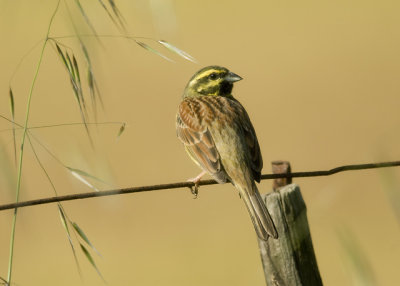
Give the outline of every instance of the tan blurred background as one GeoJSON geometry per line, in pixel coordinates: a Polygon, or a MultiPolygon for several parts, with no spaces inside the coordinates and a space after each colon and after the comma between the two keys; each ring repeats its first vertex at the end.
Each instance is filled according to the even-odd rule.
{"type": "MultiPolygon", "coordinates": [[[[95,39],[86,39],[106,110],[100,111],[98,121],[125,121],[128,125],[125,133],[117,141],[118,125],[91,127],[96,149],[91,148],[83,127],[76,126],[34,130],[34,134],[66,165],[84,170],[108,182],[111,186],[94,183],[101,189],[183,181],[199,172],[196,166],[189,160],[175,134],[175,114],[184,86],[193,73],[205,65],[216,64],[224,66],[245,78],[234,87],[234,94],[247,109],[257,132],[264,159],[264,173],[270,173],[270,161],[278,159],[290,160],[295,171],[329,169],[340,165],[395,160],[400,159],[399,109],[400,105],[400,32],[399,3],[395,1],[174,1],[151,0],[117,1],[126,20],[129,34],[166,40],[193,55],[200,62],[196,65],[153,44],[176,62],[169,62],[122,38],[104,38],[102,48],[95,39]]],[[[110,285],[265,285],[255,234],[244,206],[231,185],[202,187],[197,200],[186,190],[169,190],[68,202],[63,204],[68,216],[80,225],[103,257],[92,254],[101,272],[110,285]]],[[[400,235],[398,215],[400,182],[399,169],[350,172],[324,178],[296,179],[306,201],[314,246],[324,285],[399,285],[400,235]],[[349,251],[348,243],[357,246],[349,251]]],[[[79,275],[55,204],[20,209],[17,224],[13,278],[16,285],[104,285],[79,249],[77,253],[83,273],[83,281],[79,275]]],[[[0,113],[9,117],[8,87],[10,78],[22,56],[38,41],[44,37],[56,0],[40,1],[2,1],[0,5],[0,24],[1,40],[0,113]]],[[[76,122],[81,119],[65,70],[50,45],[46,51],[32,101],[30,122],[31,126],[76,122]]],[[[53,196],[53,192],[27,143],[25,156],[21,200],[53,196]]],[[[12,82],[16,103],[16,121],[24,123],[27,95],[39,54],[38,46],[20,66],[12,82]]],[[[61,195],[93,191],[80,182],[36,144],[36,150],[61,195]]],[[[0,204],[14,202],[12,132],[0,132],[1,153],[0,204]]],[[[6,278],[7,272],[12,211],[2,211],[0,215],[0,276],[6,278]]],[[[83,6],[100,35],[115,35],[119,33],[96,1],[83,2],[83,6]]],[[[63,3],[51,31],[52,36],[72,35],[73,31],[63,3]]],[[[82,60],[76,40],[64,38],[63,43],[74,48],[82,60]]],[[[259,187],[262,192],[271,191],[271,181],[263,181],[259,187]]],[[[0,130],[11,128],[6,121],[0,120],[0,130]]],[[[80,29],[84,23],[71,8],[80,29]]],[[[75,1],[67,1],[72,8],[75,1]]]]}

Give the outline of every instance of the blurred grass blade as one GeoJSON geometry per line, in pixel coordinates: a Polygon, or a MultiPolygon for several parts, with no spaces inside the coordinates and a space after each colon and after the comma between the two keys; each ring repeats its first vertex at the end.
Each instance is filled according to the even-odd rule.
{"type": "Polygon", "coordinates": [[[73,59],[74,71],[75,69],[76,75],[80,86],[81,82],[79,70],[78,64],[76,59],[74,55],[72,55],[73,59]]]}
{"type": "Polygon", "coordinates": [[[124,29],[125,31],[125,23],[124,25],[125,20],[122,15],[115,3],[114,0],[108,0],[109,3],[114,13],[114,14],[118,20],[119,23],[123,30],[124,29]]]}
{"type": "Polygon", "coordinates": [[[154,49],[148,45],[144,43],[139,41],[135,41],[138,45],[147,50],[167,60],[171,62],[173,62],[173,60],[169,59],[169,58],[162,54],[158,51],[154,49]]]}
{"type": "Polygon", "coordinates": [[[123,123],[121,126],[117,135],[117,139],[121,136],[124,131],[125,131],[126,123],[123,123]]]}
{"type": "Polygon", "coordinates": [[[13,92],[11,86],[9,89],[10,104],[10,108],[13,121],[14,121],[15,115],[15,105],[13,92]]]}
{"type": "Polygon", "coordinates": [[[13,197],[16,186],[16,168],[11,167],[13,166],[13,165],[12,161],[9,156],[9,152],[7,152],[7,146],[1,140],[0,143],[0,181],[1,183],[5,182],[5,185],[1,184],[2,188],[7,190],[1,191],[2,197],[3,199],[7,194],[10,198],[13,197]]]}
{"type": "Polygon", "coordinates": [[[99,182],[106,185],[110,186],[110,184],[103,180],[97,177],[79,169],[73,168],[66,166],[65,166],[73,175],[86,184],[88,184],[94,189],[97,191],[99,191],[99,190],[90,184],[87,180],[82,177],[85,177],[90,178],[99,182]]]}
{"type": "Polygon", "coordinates": [[[68,70],[69,70],[67,62],[65,57],[64,54],[61,49],[57,43],[55,43],[57,51],[64,64],[67,69],[68,70]]]}
{"type": "Polygon", "coordinates": [[[339,240],[343,248],[347,261],[349,264],[349,270],[354,280],[354,285],[373,286],[377,285],[376,282],[373,269],[370,263],[368,258],[353,233],[347,227],[337,232],[339,240]]]}
{"type": "Polygon", "coordinates": [[[4,278],[0,277],[0,281],[2,281],[0,284],[7,285],[8,285],[8,283],[4,278]]]}
{"type": "Polygon", "coordinates": [[[82,276],[82,275],[79,263],[76,255],[75,248],[72,241],[69,230],[66,217],[64,213],[63,209],[60,203],[58,203],[58,208],[61,220],[62,223],[64,228],[66,231],[69,242],[72,250],[75,262],[77,266],[78,271],[80,276],[82,276]]]}
{"type": "MultiPolygon", "coordinates": [[[[35,157],[37,162],[44,173],[52,188],[56,196],[58,195],[56,188],[50,176],[46,170],[46,169],[42,163],[40,159],[32,142],[31,138],[31,134],[29,132],[28,134],[28,138],[31,148],[32,151],[35,157]]],[[[61,205],[62,204],[58,205],[61,206],[61,205]]]]}
{"type": "Polygon", "coordinates": [[[114,13],[117,17],[121,17],[121,21],[123,19],[121,14],[114,1],[115,0],[108,0],[109,3],[114,13]]]}
{"type": "Polygon", "coordinates": [[[80,244],[81,249],[92,266],[94,267],[98,274],[103,280],[104,282],[104,279],[101,273],[97,267],[95,263],[93,258],[87,249],[84,245],[80,244]]]}
{"type": "Polygon", "coordinates": [[[383,188],[387,196],[389,202],[391,206],[396,218],[399,225],[400,227],[400,182],[397,180],[395,171],[393,170],[387,170],[383,171],[382,169],[381,174],[382,179],[381,180],[383,184],[383,188]]]}
{"type": "Polygon", "coordinates": [[[15,126],[14,121],[15,123],[15,104],[13,92],[11,87],[10,86],[9,91],[10,105],[10,109],[12,117],[13,124],[12,125],[13,138],[14,156],[14,160],[16,167],[17,165],[17,158],[16,143],[15,126]]]}
{"type": "Polygon", "coordinates": [[[106,12],[109,17],[116,26],[119,27],[119,25],[116,20],[115,20],[113,16],[105,4],[102,0],[98,0],[100,4],[106,12]]]}
{"type": "Polygon", "coordinates": [[[93,258],[89,252],[84,245],[80,244],[80,246],[85,255],[94,268],[98,271],[98,270],[95,263],[93,258]]]}
{"type": "Polygon", "coordinates": [[[76,5],[77,5],[80,12],[83,17],[95,36],[98,38],[98,35],[94,27],[86,13],[81,4],[79,0],[75,0],[76,5]]]}
{"type": "Polygon", "coordinates": [[[83,176],[88,177],[104,184],[108,184],[108,183],[101,179],[86,172],[79,169],[73,168],[66,166],[71,172],[75,172],[83,176]]]}
{"type": "Polygon", "coordinates": [[[60,204],[58,204],[58,208],[60,216],[61,221],[63,226],[66,231],[68,239],[74,251],[74,248],[73,243],[71,238],[70,233],[67,222],[64,212],[60,204]]]}
{"type": "MultiPolygon", "coordinates": [[[[85,114],[85,119],[87,116],[87,111],[85,101],[83,94],[79,69],[77,61],[74,55],[72,53],[72,57],[73,71],[75,80],[75,84],[77,87],[79,96],[82,103],[82,107],[83,111],[85,114]]],[[[70,60],[68,61],[71,61],[69,57],[66,58],[70,60]]]]}
{"type": "MultiPolygon", "coordinates": [[[[81,102],[84,108],[84,106],[86,105],[85,104],[83,100],[83,97],[81,88],[79,86],[78,76],[77,73],[78,73],[75,69],[75,67],[72,62],[71,58],[67,52],[66,53],[66,57],[70,73],[71,77],[71,82],[76,93],[79,98],[79,102],[81,102]]],[[[83,107],[83,111],[84,109],[83,107]]]]}
{"type": "Polygon", "coordinates": [[[171,44],[163,40],[158,40],[160,41],[156,41],[159,43],[169,50],[188,60],[192,62],[197,63],[196,59],[187,53],[171,44]]]}
{"type": "Polygon", "coordinates": [[[100,92],[98,90],[96,80],[93,71],[93,69],[89,53],[85,45],[81,40],[80,42],[81,48],[85,58],[87,65],[87,82],[89,89],[90,95],[92,102],[92,106],[94,113],[95,119],[97,119],[97,99],[99,100],[102,107],[104,108],[104,107],[100,92]]]}
{"type": "Polygon", "coordinates": [[[72,61],[68,51],[64,53],[58,44],[54,41],[56,48],[57,52],[59,55],[69,75],[73,91],[78,104],[79,109],[81,116],[83,122],[90,141],[93,146],[92,139],[90,135],[89,129],[87,125],[87,115],[88,117],[85,101],[83,94],[81,83],[79,68],[77,61],[74,55],[72,53],[72,61]]]}
{"type": "Polygon", "coordinates": [[[100,257],[101,255],[94,246],[89,240],[88,238],[81,228],[74,222],[72,222],[72,225],[81,238],[96,252],[100,257]]]}
{"type": "Polygon", "coordinates": [[[72,64],[71,60],[67,52],[66,51],[65,55],[57,43],[55,43],[57,51],[68,72],[74,93],[78,101],[79,105],[81,105],[78,87],[76,81],[76,77],[74,72],[74,68],[72,64]]]}
{"type": "Polygon", "coordinates": [[[88,50],[87,49],[85,44],[80,40],[80,45],[85,58],[89,66],[90,64],[91,66],[91,62],[88,50]]]}
{"type": "Polygon", "coordinates": [[[103,0],[98,0],[100,4],[106,12],[109,17],[116,26],[124,31],[126,31],[125,24],[125,20],[123,17],[114,0],[108,0],[108,3],[111,7],[111,12],[110,10],[107,6],[103,0]]]}
{"type": "Polygon", "coordinates": [[[67,165],[66,168],[70,171],[72,175],[80,181],[88,186],[98,192],[99,190],[83,177],[88,177],[101,181],[101,180],[81,170],[68,167],[67,165]]]}
{"type": "Polygon", "coordinates": [[[94,106],[94,111],[96,110],[95,107],[96,106],[95,101],[96,103],[95,94],[96,96],[94,85],[94,77],[90,67],[88,65],[87,72],[87,80],[91,96],[94,106]]]}
{"type": "Polygon", "coordinates": [[[68,52],[65,52],[65,54],[67,61],[68,66],[68,70],[70,70],[73,78],[75,79],[73,80],[76,80],[76,76],[75,74],[73,65],[70,57],[68,52]]]}

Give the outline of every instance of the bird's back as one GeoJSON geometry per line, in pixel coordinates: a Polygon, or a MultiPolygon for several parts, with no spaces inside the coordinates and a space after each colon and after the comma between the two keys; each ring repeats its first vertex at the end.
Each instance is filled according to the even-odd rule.
{"type": "Polygon", "coordinates": [[[180,108],[185,109],[186,119],[190,128],[197,130],[203,129],[207,129],[211,135],[217,151],[220,157],[220,162],[228,177],[235,180],[246,178],[246,180],[254,180],[259,178],[262,165],[262,159],[254,129],[246,112],[242,105],[232,97],[210,96],[186,97],[182,102],[180,108]]]}

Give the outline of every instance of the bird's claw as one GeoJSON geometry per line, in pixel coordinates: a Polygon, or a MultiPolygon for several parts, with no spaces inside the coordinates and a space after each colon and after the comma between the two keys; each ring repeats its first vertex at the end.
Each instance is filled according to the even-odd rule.
{"type": "Polygon", "coordinates": [[[198,197],[199,185],[200,180],[198,179],[190,179],[187,181],[193,183],[193,185],[189,187],[191,192],[194,196],[194,200],[195,199],[198,197]]]}
{"type": "Polygon", "coordinates": [[[192,183],[195,185],[191,186],[190,187],[191,192],[194,196],[194,199],[196,199],[198,195],[200,179],[202,178],[202,176],[207,172],[203,171],[197,177],[189,179],[187,181],[192,183]]]}
{"type": "Polygon", "coordinates": [[[190,189],[191,193],[194,195],[194,199],[197,199],[198,195],[199,187],[198,181],[197,184],[195,181],[194,186],[191,186],[190,189]]]}

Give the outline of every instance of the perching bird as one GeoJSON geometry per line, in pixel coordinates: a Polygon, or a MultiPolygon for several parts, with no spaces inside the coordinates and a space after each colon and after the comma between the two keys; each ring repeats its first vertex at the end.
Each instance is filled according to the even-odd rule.
{"type": "Polygon", "coordinates": [[[237,188],[241,197],[245,203],[258,236],[261,240],[267,240],[270,236],[274,238],[278,237],[274,224],[257,188],[255,181],[259,182],[263,163],[259,145],[254,128],[245,109],[231,94],[234,82],[241,80],[242,78],[223,67],[215,66],[209,66],[200,70],[191,78],[184,91],[182,101],[179,106],[176,120],[177,136],[183,143],[187,152],[193,161],[203,169],[202,173],[192,181],[197,183],[207,171],[217,182],[222,183],[229,181],[237,188]]]}

